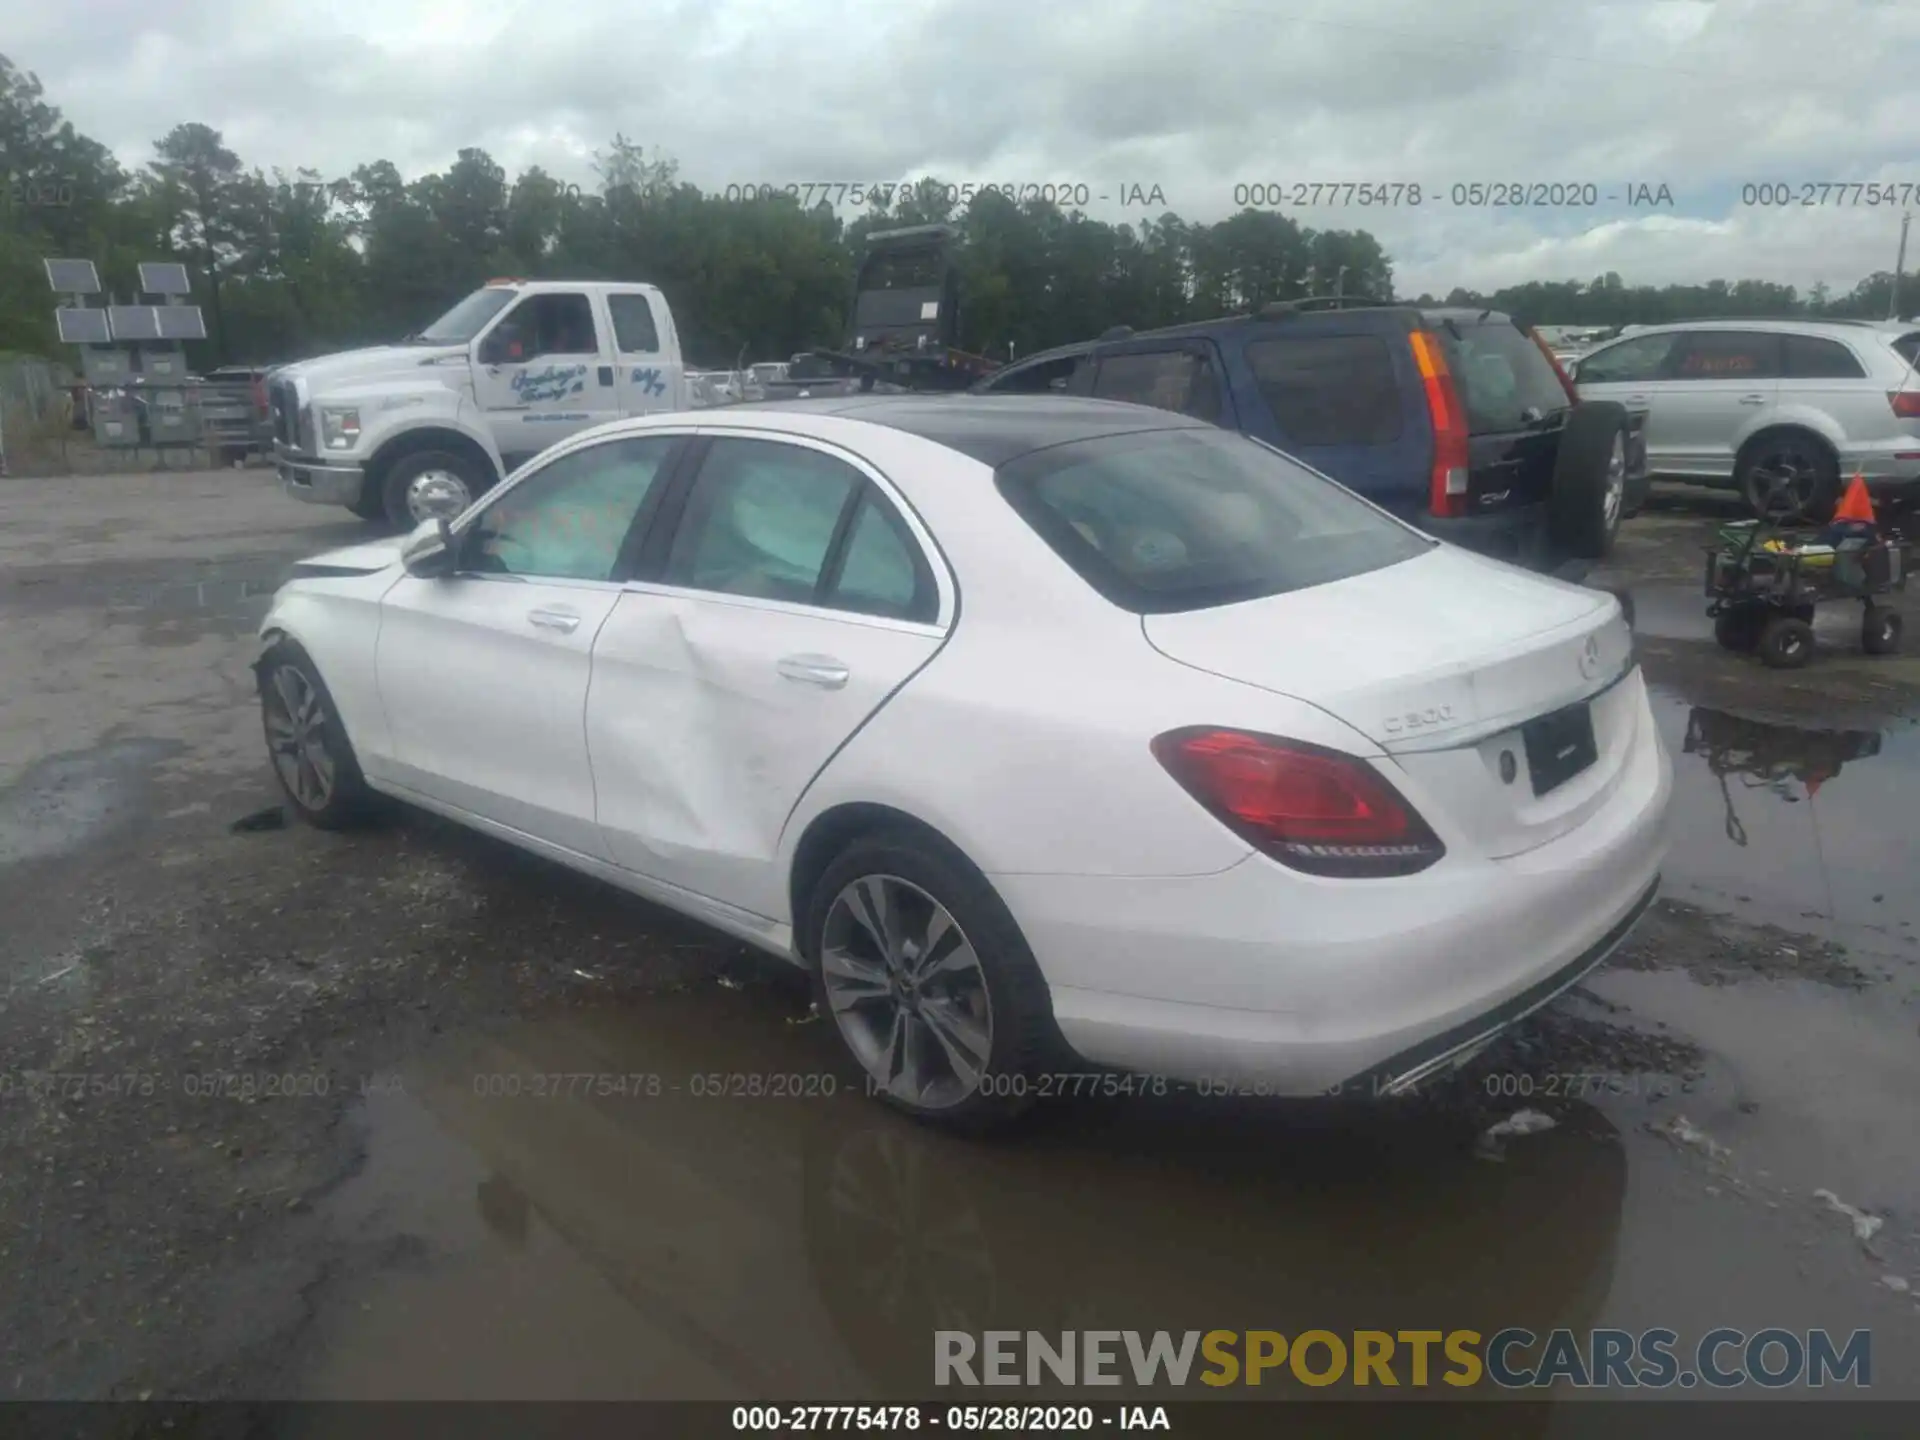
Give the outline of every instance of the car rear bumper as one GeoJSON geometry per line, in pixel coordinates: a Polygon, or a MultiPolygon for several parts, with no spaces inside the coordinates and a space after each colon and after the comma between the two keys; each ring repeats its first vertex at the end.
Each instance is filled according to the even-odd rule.
{"type": "Polygon", "coordinates": [[[1839,455],[1842,485],[1855,474],[1861,474],[1873,493],[1897,493],[1920,487],[1920,439],[1903,439],[1896,442],[1846,448],[1839,455]]]}
{"type": "Polygon", "coordinates": [[[1425,873],[1396,880],[1321,880],[1297,875],[1258,855],[1215,875],[1183,878],[996,876],[993,880],[1021,925],[1048,981],[1060,1034],[1087,1061],[1179,1080],[1253,1085],[1275,1095],[1318,1095],[1354,1084],[1391,1091],[1467,1056],[1605,960],[1652,902],[1666,848],[1665,815],[1672,784],[1671,764],[1647,710],[1640,718],[1632,753],[1607,803],[1574,832],[1501,862],[1453,855],[1425,873]]]}

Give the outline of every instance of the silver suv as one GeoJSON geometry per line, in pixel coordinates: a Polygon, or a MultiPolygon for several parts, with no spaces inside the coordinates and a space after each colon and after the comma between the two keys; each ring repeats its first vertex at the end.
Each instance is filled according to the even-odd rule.
{"type": "Polygon", "coordinates": [[[1655,475],[1738,489],[1761,518],[1827,518],[1844,479],[1860,471],[1877,497],[1904,491],[1920,500],[1920,322],[1744,320],[1646,326],[1581,356],[1571,369],[1583,400],[1616,400],[1650,412],[1645,431],[1649,471],[1655,475]]]}

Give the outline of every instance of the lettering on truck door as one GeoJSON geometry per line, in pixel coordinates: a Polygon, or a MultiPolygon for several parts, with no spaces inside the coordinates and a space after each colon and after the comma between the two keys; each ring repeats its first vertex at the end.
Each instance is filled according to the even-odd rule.
{"type": "Polygon", "coordinates": [[[617,390],[600,321],[588,296],[584,292],[554,291],[526,295],[504,312],[476,344],[475,392],[503,458],[511,466],[574,433],[618,416],[617,390]]]}
{"type": "Polygon", "coordinates": [[[656,298],[643,291],[611,291],[605,296],[613,333],[621,412],[629,415],[683,408],[681,367],[676,348],[666,342],[673,332],[656,311],[656,298]]]}

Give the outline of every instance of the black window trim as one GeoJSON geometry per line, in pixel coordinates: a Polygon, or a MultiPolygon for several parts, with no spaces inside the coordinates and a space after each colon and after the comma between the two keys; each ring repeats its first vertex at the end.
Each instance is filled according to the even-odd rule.
{"type": "Polygon", "coordinates": [[[946,634],[958,619],[960,600],[958,582],[947,564],[948,586],[943,588],[930,551],[945,557],[927,524],[868,461],[827,441],[794,432],[750,428],[702,429],[692,434],[665,486],[656,488],[658,506],[650,494],[646,530],[628,535],[632,564],[623,584],[652,587],[721,602],[817,614],[851,622],[910,626],[946,634]],[[861,479],[844,503],[811,600],[800,602],[739,595],[676,583],[665,578],[667,560],[714,442],[724,439],[756,440],[810,450],[849,465],[861,479]],[[826,604],[821,586],[831,571],[835,581],[861,500],[870,493],[908,546],[916,577],[915,611],[929,610],[927,615],[896,616],[826,604]]]}
{"type": "Polygon", "coordinates": [[[487,491],[454,533],[454,561],[449,575],[457,578],[525,583],[620,587],[626,583],[641,540],[647,535],[686,463],[693,437],[686,431],[646,431],[598,438],[583,444],[558,446],[541,454],[511,481],[487,491]],[[521,575],[471,569],[472,552],[486,515],[517,491],[549,472],[554,465],[604,447],[662,438],[671,446],[617,550],[608,580],[596,580],[562,576],[521,575]]]}

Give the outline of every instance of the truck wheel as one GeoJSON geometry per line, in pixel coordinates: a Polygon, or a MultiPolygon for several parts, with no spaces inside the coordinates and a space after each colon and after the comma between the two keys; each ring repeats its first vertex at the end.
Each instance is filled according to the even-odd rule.
{"type": "Polygon", "coordinates": [[[480,475],[478,466],[465,455],[445,450],[425,450],[404,456],[390,467],[383,488],[383,504],[388,520],[396,530],[411,531],[424,520],[444,517],[450,520],[463,511],[490,486],[492,477],[480,475]]]}
{"type": "Polygon", "coordinates": [[[1574,406],[1562,431],[1548,505],[1549,538],[1557,552],[1578,559],[1601,560],[1609,554],[1623,517],[1626,501],[1627,469],[1626,449],[1627,411],[1617,402],[1591,401],[1574,406]]]}

